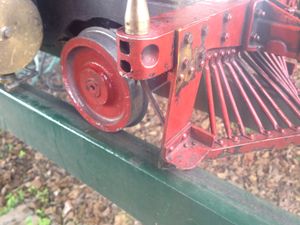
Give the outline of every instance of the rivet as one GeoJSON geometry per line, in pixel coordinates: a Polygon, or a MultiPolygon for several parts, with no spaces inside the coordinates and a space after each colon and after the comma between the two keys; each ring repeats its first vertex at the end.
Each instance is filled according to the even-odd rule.
{"type": "Polygon", "coordinates": [[[184,80],[185,76],[182,72],[179,76],[180,80],[184,80]]]}
{"type": "Polygon", "coordinates": [[[239,140],[239,137],[235,136],[234,138],[233,136],[233,141],[236,142],[240,141],[239,140]]]}
{"type": "Polygon", "coordinates": [[[189,71],[190,74],[194,74],[195,70],[194,66],[193,68],[192,66],[189,71]]]}
{"type": "Polygon", "coordinates": [[[252,140],[254,140],[255,137],[254,134],[249,134],[249,138],[252,140]]]}
{"type": "Polygon", "coordinates": [[[219,143],[222,147],[224,144],[224,140],[219,140],[219,143]]]}
{"type": "Polygon", "coordinates": [[[204,63],[204,60],[205,56],[204,52],[200,52],[198,53],[197,54],[197,69],[199,70],[203,67],[204,63]]]}
{"type": "Polygon", "coordinates": [[[265,133],[267,136],[271,136],[271,131],[265,131],[265,133]]]}

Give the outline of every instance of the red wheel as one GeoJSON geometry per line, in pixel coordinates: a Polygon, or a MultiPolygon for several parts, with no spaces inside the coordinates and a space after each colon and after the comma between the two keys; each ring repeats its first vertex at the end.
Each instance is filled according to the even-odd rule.
{"type": "Polygon", "coordinates": [[[133,125],[139,122],[143,117],[146,111],[147,105],[147,99],[140,85],[133,81],[130,81],[120,76],[117,68],[116,55],[117,51],[116,46],[116,41],[114,33],[105,29],[93,27],[85,30],[77,37],[69,41],[64,47],[61,58],[62,70],[64,83],[69,96],[74,106],[79,112],[89,123],[102,130],[108,132],[115,132],[127,126],[133,125]]]}

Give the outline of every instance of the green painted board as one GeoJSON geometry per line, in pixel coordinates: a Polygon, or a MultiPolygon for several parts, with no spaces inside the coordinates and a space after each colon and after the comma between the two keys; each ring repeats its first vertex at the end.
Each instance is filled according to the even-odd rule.
{"type": "Polygon", "coordinates": [[[159,170],[155,164],[158,157],[158,149],[141,141],[127,133],[109,134],[99,132],[89,125],[67,104],[27,86],[23,86],[13,93],[8,93],[0,89],[0,128],[11,132],[31,146],[38,150],[67,171],[127,211],[146,225],[225,225],[229,224],[244,225],[259,225],[263,224],[280,225],[300,225],[300,218],[290,214],[266,202],[261,200],[242,190],[200,169],[196,169],[188,172],[159,170]]]}

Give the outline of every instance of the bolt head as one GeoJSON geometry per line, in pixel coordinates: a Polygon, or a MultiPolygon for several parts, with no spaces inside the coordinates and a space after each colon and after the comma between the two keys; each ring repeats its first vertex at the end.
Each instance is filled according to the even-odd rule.
{"type": "Polygon", "coordinates": [[[226,12],[224,16],[224,22],[228,22],[232,19],[232,15],[228,12],[226,12]]]}
{"type": "Polygon", "coordinates": [[[190,61],[188,58],[185,58],[182,63],[181,65],[181,69],[184,71],[185,70],[189,67],[190,61]]]}
{"type": "Polygon", "coordinates": [[[4,38],[8,39],[12,37],[12,29],[8,28],[6,28],[3,33],[4,38]]]}
{"type": "Polygon", "coordinates": [[[251,35],[251,39],[254,41],[259,42],[261,38],[259,34],[255,33],[251,35]]]}
{"type": "Polygon", "coordinates": [[[203,37],[207,36],[208,32],[208,28],[209,27],[205,26],[201,29],[201,33],[202,37],[203,37]]]}
{"type": "Polygon", "coordinates": [[[4,40],[8,39],[12,37],[13,33],[12,29],[9,27],[2,27],[0,30],[0,40],[4,40]]]}
{"type": "Polygon", "coordinates": [[[264,17],[266,15],[266,11],[265,11],[262,9],[258,9],[255,14],[260,17],[264,17]]]}
{"type": "Polygon", "coordinates": [[[184,39],[186,44],[192,44],[193,42],[193,35],[190,33],[188,33],[186,34],[184,39]]]}
{"type": "Polygon", "coordinates": [[[191,73],[189,74],[194,74],[195,72],[195,68],[193,67],[191,67],[189,71],[191,73]]]}
{"type": "Polygon", "coordinates": [[[230,34],[228,33],[224,33],[221,38],[222,42],[224,42],[228,40],[230,36],[230,34]]]}

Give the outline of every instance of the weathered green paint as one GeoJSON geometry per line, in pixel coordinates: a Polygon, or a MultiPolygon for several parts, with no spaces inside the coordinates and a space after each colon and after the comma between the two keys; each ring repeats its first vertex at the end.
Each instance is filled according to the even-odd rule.
{"type": "Polygon", "coordinates": [[[158,150],[152,146],[144,143],[128,134],[123,132],[116,134],[106,134],[96,130],[83,121],[80,117],[70,106],[51,97],[32,90],[25,86],[12,94],[0,90],[0,127],[13,133],[65,169],[73,175],[126,210],[146,225],[224,225],[230,224],[243,225],[257,225],[270,224],[275,225],[294,224],[300,224],[300,218],[296,217],[263,201],[240,189],[229,184],[202,170],[198,169],[188,172],[158,170],[154,164],[158,156],[158,150]]]}

